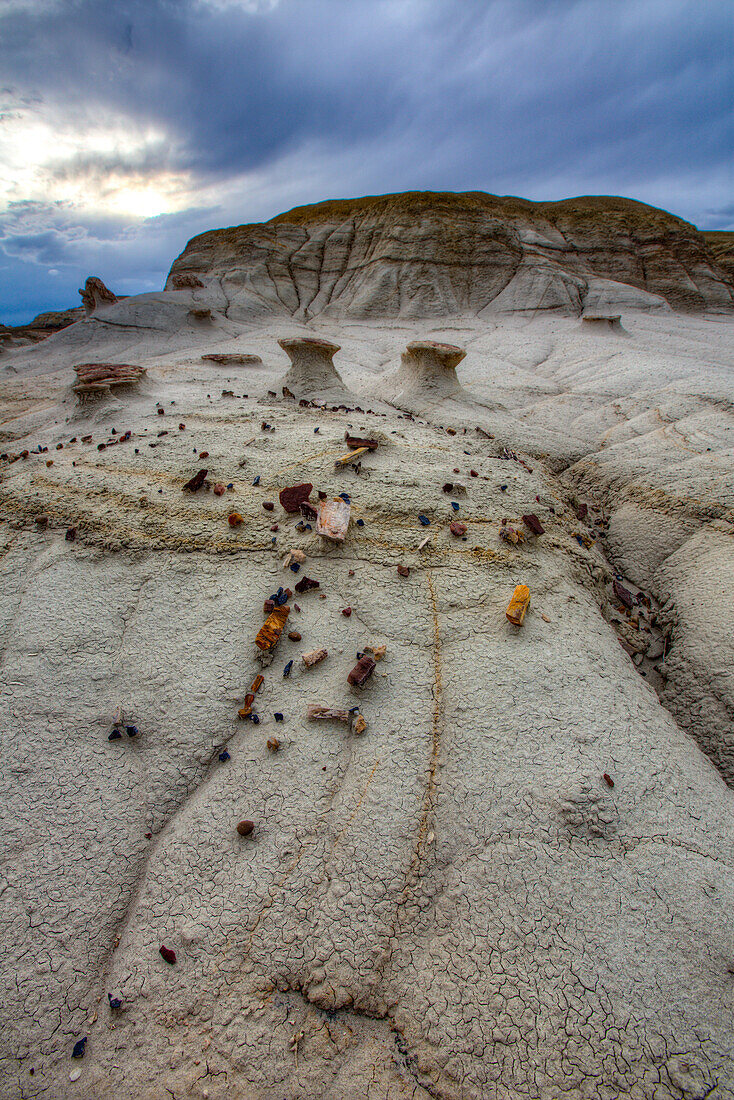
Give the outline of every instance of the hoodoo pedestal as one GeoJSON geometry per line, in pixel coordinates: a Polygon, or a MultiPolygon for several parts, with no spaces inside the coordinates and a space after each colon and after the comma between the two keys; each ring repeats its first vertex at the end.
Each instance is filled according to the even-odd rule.
{"type": "Polygon", "coordinates": [[[291,367],[282,380],[284,385],[299,399],[322,398],[336,388],[343,393],[345,386],[333,363],[333,356],[340,350],[340,346],[322,338],[310,337],[289,337],[278,341],[280,347],[284,350],[291,360],[291,367]]]}
{"type": "Polygon", "coordinates": [[[458,346],[427,340],[417,340],[408,344],[401,358],[401,367],[385,380],[382,392],[390,402],[400,405],[406,403],[411,406],[429,404],[445,398],[461,396],[463,390],[456,374],[456,366],[466,357],[466,351],[458,346]]]}

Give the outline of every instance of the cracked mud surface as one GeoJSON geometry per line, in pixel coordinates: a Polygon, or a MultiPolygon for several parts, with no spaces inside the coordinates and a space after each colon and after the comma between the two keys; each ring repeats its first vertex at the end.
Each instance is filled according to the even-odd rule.
{"type": "MultiPolygon", "coordinates": [[[[365,413],[304,409],[269,395],[289,366],[270,329],[203,337],[168,333],[181,349],[147,353],[148,381],[139,393],[78,407],[65,391],[75,347],[56,338],[22,375],[4,376],[4,451],[48,444],[49,452],[1,465],[0,601],[3,846],[0,886],[3,1027],[0,1096],[14,1097],[374,1098],[671,1100],[734,1097],[734,815],[726,738],[732,700],[729,621],[732,485],[711,471],[730,469],[729,412],[709,413],[711,382],[697,371],[697,347],[715,357],[722,393],[727,386],[725,340],[703,320],[635,318],[631,343],[601,344],[564,321],[387,330],[346,324],[322,330],[345,348],[334,362],[365,413]],[[467,346],[461,396],[410,420],[380,402],[380,376],[396,369],[401,348],[417,334],[467,346]],[[609,562],[654,594],[672,623],[663,702],[637,673],[608,620],[609,562]],[[303,639],[282,638],[257,699],[259,726],[236,717],[259,666],[252,647],[268,594],[299,579],[280,565],[291,546],[305,550],[304,573],[321,581],[287,621],[303,639]],[[353,521],[344,546],[327,547],[277,505],[279,488],[307,480],[328,494],[350,494],[353,521]],[[347,429],[382,440],[358,473],[333,468],[347,429]],[[308,703],[361,707],[369,728],[359,737],[340,722],[306,722],[308,703]],[[515,548],[499,540],[500,520],[537,512],[547,533],[515,548]],[[388,648],[361,694],[345,683],[358,651],[371,642],[388,648]],[[220,370],[197,358],[213,348],[261,353],[264,367],[220,370]],[[520,631],[505,621],[506,604],[518,582],[531,587],[531,607],[520,631]],[[610,521],[607,534],[575,517],[577,500],[599,501],[610,521]],[[202,467],[232,491],[183,493],[182,484],[202,467]],[[663,333],[670,353],[666,373],[645,391],[663,333]],[[116,705],[140,733],[108,742],[116,705]],[[309,671],[299,654],[324,645],[330,656],[309,671]],[[456,516],[469,527],[465,543],[447,531],[456,516]],[[97,451],[115,428],[132,439],[97,451]],[[70,1059],[73,1044],[87,1035],[85,1059],[70,1059]],[[236,834],[243,817],[257,823],[252,838],[236,834]],[[467,495],[444,494],[442,485],[459,480],[467,495]],[[159,956],[161,943],[177,952],[173,967],[159,956]],[[233,509],[245,519],[235,530],[226,521],[233,509]],[[526,464],[498,457],[511,446],[526,464]]],[[[111,348],[133,359],[120,333],[111,348]]]]}

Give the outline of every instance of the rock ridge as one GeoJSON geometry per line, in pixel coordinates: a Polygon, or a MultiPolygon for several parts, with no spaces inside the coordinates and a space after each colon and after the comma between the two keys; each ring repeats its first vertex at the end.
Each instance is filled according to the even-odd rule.
{"type": "Polygon", "coordinates": [[[172,265],[165,287],[170,290],[195,277],[204,285],[195,295],[202,302],[211,293],[228,298],[227,317],[243,319],[286,313],[303,321],[319,315],[367,318],[382,316],[433,316],[550,310],[580,314],[588,299],[597,309],[618,306],[687,311],[730,310],[734,303],[734,284],[705,237],[684,219],[627,198],[588,196],[547,203],[480,193],[408,192],[400,194],[330,201],[294,209],[263,223],[212,230],[194,237],[172,265]]]}

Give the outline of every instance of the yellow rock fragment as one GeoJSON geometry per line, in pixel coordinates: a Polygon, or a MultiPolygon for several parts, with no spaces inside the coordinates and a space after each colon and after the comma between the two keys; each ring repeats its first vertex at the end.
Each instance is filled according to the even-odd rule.
{"type": "Polygon", "coordinates": [[[335,467],[338,467],[348,465],[360,456],[368,452],[371,449],[367,447],[360,447],[335,460],[335,467]]]}
{"type": "Polygon", "coordinates": [[[506,613],[507,619],[514,625],[521,626],[530,602],[530,591],[527,585],[518,585],[515,590],[508,606],[506,613]]]}
{"type": "Polygon", "coordinates": [[[279,640],[291,609],[286,605],[274,608],[264,623],[255,639],[255,644],[263,651],[273,648],[279,640]]]}

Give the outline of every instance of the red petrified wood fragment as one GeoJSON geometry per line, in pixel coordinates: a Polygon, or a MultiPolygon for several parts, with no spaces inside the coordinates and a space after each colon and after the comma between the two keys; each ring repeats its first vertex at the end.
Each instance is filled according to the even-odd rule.
{"type": "Polygon", "coordinates": [[[191,492],[197,492],[202,486],[208,472],[208,469],[200,469],[198,473],[183,485],[183,490],[187,490],[191,492]]]}
{"type": "Polygon", "coordinates": [[[522,517],[524,523],[528,528],[531,531],[536,535],[542,535],[545,530],[537,516],[531,513],[532,514],[524,514],[522,517]]]}
{"type": "Polygon", "coordinates": [[[304,575],[295,585],[295,591],[300,594],[302,594],[310,590],[319,588],[320,586],[319,582],[304,575]]]}
{"type": "Polygon", "coordinates": [[[313,489],[312,483],[303,483],[282,489],[279,494],[279,498],[281,505],[287,513],[297,513],[302,502],[307,501],[313,489]]]}
{"type": "Polygon", "coordinates": [[[613,590],[615,595],[624,606],[630,609],[634,606],[634,596],[616,580],[613,581],[613,590]]]}
{"type": "Polygon", "coordinates": [[[379,442],[377,439],[354,437],[348,432],[345,433],[345,439],[347,446],[351,449],[366,448],[372,451],[377,449],[379,442]]]}
{"type": "Polygon", "coordinates": [[[357,687],[363,687],[374,671],[375,667],[375,661],[367,655],[363,655],[348,675],[347,679],[349,684],[357,687]]]}

